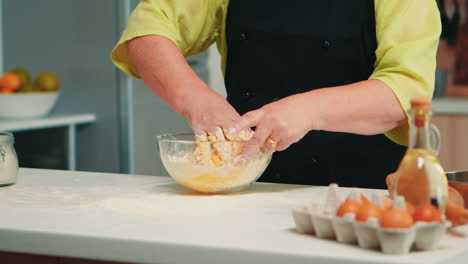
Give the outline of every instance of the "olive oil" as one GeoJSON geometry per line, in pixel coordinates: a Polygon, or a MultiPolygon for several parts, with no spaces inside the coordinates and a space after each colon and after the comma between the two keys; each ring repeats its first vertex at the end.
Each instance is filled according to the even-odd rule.
{"type": "Polygon", "coordinates": [[[410,112],[411,123],[410,126],[410,144],[408,149],[399,166],[397,175],[395,193],[392,195],[400,195],[404,196],[406,200],[412,203],[416,207],[421,205],[430,203],[437,207],[443,216],[445,209],[448,196],[448,187],[445,173],[433,149],[430,139],[431,130],[430,123],[430,118],[431,114],[430,107],[430,99],[419,98],[412,100],[412,108],[410,112]]]}

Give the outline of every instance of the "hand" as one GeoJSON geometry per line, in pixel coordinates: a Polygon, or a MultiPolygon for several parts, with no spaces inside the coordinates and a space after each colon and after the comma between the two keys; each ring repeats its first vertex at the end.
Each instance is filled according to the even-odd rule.
{"type": "Polygon", "coordinates": [[[254,137],[245,146],[241,160],[241,163],[247,163],[259,148],[263,147],[268,151],[272,152],[285,150],[292,144],[297,142],[308,132],[314,127],[314,114],[306,97],[301,94],[297,94],[266,105],[259,109],[247,113],[241,117],[236,121],[234,126],[229,132],[233,134],[249,129],[256,126],[254,137]]]}
{"type": "Polygon", "coordinates": [[[397,172],[396,172],[389,174],[386,178],[386,182],[389,194],[392,196],[396,187],[395,184],[395,180],[397,176],[397,172]]]}
{"type": "Polygon", "coordinates": [[[186,104],[182,113],[188,120],[189,124],[198,138],[206,138],[206,136],[215,136],[217,141],[221,141],[225,140],[224,136],[222,132],[233,126],[235,120],[239,118],[240,116],[232,106],[220,95],[205,86],[205,89],[200,89],[187,97],[186,104]]]}

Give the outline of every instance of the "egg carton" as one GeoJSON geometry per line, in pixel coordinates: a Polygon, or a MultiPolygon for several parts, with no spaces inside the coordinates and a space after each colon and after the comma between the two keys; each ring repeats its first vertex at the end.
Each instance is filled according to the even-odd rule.
{"type": "MultiPolygon", "coordinates": [[[[379,250],[387,254],[405,254],[413,250],[427,251],[437,249],[443,236],[451,224],[447,221],[443,223],[433,222],[434,223],[418,222],[409,228],[400,229],[380,228],[377,218],[370,217],[367,222],[363,222],[355,221],[355,214],[347,214],[342,217],[336,217],[336,211],[343,200],[340,193],[337,184],[332,184],[329,188],[327,199],[321,203],[312,203],[297,205],[292,208],[292,215],[298,232],[313,235],[320,238],[329,239],[334,239],[340,243],[355,245],[365,249],[379,250]]],[[[354,191],[349,196],[359,197],[358,192],[354,191]]],[[[379,204],[374,198],[372,202],[379,204]]]]}

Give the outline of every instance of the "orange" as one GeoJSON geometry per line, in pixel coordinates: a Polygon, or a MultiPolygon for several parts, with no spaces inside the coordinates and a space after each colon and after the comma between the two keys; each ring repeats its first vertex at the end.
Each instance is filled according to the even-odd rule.
{"type": "Polygon", "coordinates": [[[10,68],[9,72],[17,74],[20,78],[22,83],[22,85],[29,83],[32,83],[30,74],[26,69],[18,67],[16,67],[11,69],[10,68]]]}
{"type": "Polygon", "coordinates": [[[0,87],[0,94],[12,94],[13,92],[14,91],[8,90],[2,90],[0,87]]]}
{"type": "Polygon", "coordinates": [[[15,73],[7,72],[0,78],[0,90],[5,91],[9,91],[13,92],[17,90],[21,87],[21,81],[20,77],[16,74],[15,73]]]}

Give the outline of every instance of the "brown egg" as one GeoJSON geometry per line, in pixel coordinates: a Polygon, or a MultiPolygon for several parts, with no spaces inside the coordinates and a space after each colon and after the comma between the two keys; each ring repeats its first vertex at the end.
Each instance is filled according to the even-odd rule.
{"type": "Polygon", "coordinates": [[[419,222],[417,221],[430,222],[438,222],[442,223],[442,221],[440,213],[436,207],[430,204],[426,204],[420,206],[416,208],[413,217],[414,221],[419,222]]]}
{"type": "Polygon", "coordinates": [[[367,202],[361,206],[357,212],[356,217],[356,221],[366,222],[369,218],[374,217],[378,220],[382,217],[383,209],[376,205],[369,202],[367,202]]]}
{"type": "Polygon", "coordinates": [[[387,210],[384,212],[380,221],[380,224],[382,228],[408,228],[412,226],[414,222],[412,216],[406,210],[398,209],[392,208],[394,209],[387,210]]]}
{"type": "Polygon", "coordinates": [[[458,185],[456,184],[458,183],[449,183],[451,186],[448,187],[448,200],[461,207],[465,207],[466,204],[465,203],[464,198],[458,189],[454,188],[457,187],[461,186],[464,184],[458,185]]]}
{"type": "Polygon", "coordinates": [[[354,213],[356,214],[358,210],[361,206],[361,203],[357,202],[358,201],[350,200],[348,199],[341,204],[336,213],[337,216],[342,217],[346,214],[349,213],[354,213]]]}

